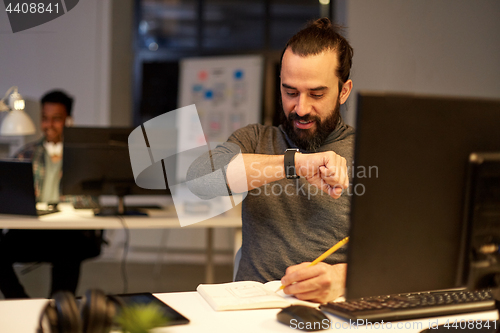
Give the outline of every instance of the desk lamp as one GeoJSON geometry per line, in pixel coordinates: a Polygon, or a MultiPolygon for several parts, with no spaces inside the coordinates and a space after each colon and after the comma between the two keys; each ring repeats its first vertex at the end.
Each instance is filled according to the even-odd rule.
{"type": "Polygon", "coordinates": [[[26,135],[34,134],[36,130],[33,122],[30,118],[24,111],[25,103],[22,97],[18,92],[18,88],[13,85],[6,93],[3,99],[0,100],[0,112],[9,112],[4,118],[0,128],[0,135],[3,136],[26,135]],[[8,105],[6,105],[5,101],[8,97],[8,105]]]}

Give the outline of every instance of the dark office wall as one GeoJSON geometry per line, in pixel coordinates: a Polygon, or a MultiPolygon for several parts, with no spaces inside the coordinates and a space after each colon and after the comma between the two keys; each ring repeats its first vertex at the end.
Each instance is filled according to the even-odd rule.
{"type": "MultiPolygon", "coordinates": [[[[70,11],[54,20],[22,32],[12,33],[7,15],[2,4],[0,12],[0,66],[1,70],[0,93],[2,97],[9,87],[15,85],[19,87],[19,91],[26,99],[37,101],[47,90],[55,88],[63,88],[75,96],[74,115],[76,124],[85,125],[109,125],[110,67],[110,27],[111,13],[110,0],[88,0],[80,2],[70,11]]],[[[27,112],[34,117],[39,117],[39,105],[35,102],[33,110],[29,104],[26,108],[27,112]]]]}
{"type": "MultiPolygon", "coordinates": [[[[360,0],[348,0],[347,5],[347,14],[348,36],[354,48],[354,65],[352,76],[354,83],[354,94],[360,90],[391,91],[432,94],[497,98],[500,96],[500,1],[494,0],[468,1],[444,0],[412,0],[408,1],[392,0],[366,1],[360,0]]],[[[355,98],[350,97],[347,119],[353,125],[355,117],[355,98]]]]}

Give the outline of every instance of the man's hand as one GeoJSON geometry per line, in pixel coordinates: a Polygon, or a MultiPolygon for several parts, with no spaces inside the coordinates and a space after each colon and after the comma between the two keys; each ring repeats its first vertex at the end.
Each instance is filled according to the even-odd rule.
{"type": "Polygon", "coordinates": [[[308,182],[316,186],[331,196],[336,199],[340,197],[343,190],[348,188],[349,182],[348,171],[345,158],[331,151],[326,152],[309,154],[295,154],[296,168],[298,175],[305,177],[308,182]]]}
{"type": "Polygon", "coordinates": [[[300,264],[288,267],[285,275],[281,280],[282,285],[285,286],[284,291],[285,294],[292,294],[299,299],[322,303],[330,302],[343,295],[345,286],[347,263],[331,265],[321,262],[313,266],[309,266],[311,263],[305,262],[300,264]]]}

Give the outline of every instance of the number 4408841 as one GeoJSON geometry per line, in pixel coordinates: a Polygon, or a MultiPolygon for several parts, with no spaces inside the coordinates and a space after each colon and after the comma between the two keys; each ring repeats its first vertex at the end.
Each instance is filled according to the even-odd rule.
{"type": "Polygon", "coordinates": [[[456,320],[450,323],[449,319],[443,326],[449,329],[480,329],[484,328],[489,329],[497,329],[497,321],[493,320],[473,320],[471,319],[467,320],[461,319],[463,320],[456,320]]]}
{"type": "Polygon", "coordinates": [[[55,13],[59,13],[59,3],[55,3],[52,7],[52,3],[48,3],[47,5],[43,3],[18,3],[14,6],[10,2],[6,8],[6,12],[10,13],[14,12],[15,13],[21,13],[25,14],[30,13],[32,14],[39,13],[41,14],[46,12],[51,13],[55,10],[55,13]]]}

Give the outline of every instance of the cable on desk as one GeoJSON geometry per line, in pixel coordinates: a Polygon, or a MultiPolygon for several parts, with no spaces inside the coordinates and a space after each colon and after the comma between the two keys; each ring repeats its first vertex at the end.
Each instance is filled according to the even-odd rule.
{"type": "Polygon", "coordinates": [[[158,247],[157,258],[153,271],[153,278],[155,282],[156,288],[156,290],[161,290],[161,271],[163,263],[164,257],[164,250],[163,246],[167,239],[168,239],[169,233],[169,229],[163,229],[159,245],[158,247]]]}
{"type": "Polygon", "coordinates": [[[125,238],[124,247],[121,265],[121,270],[124,287],[123,288],[123,292],[125,295],[128,291],[128,282],[126,266],[129,247],[130,241],[130,232],[127,226],[123,217],[123,216],[118,215],[118,218],[123,226],[123,228],[125,232],[125,238]]]}

